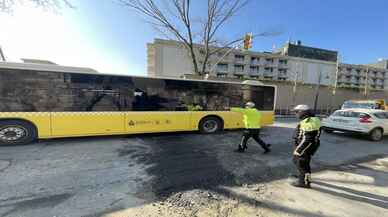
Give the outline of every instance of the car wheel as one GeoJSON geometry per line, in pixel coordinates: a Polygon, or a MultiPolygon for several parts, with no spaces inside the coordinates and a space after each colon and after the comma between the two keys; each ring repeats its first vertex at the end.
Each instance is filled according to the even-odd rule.
{"type": "Polygon", "coordinates": [[[383,132],[382,129],[377,128],[375,129],[374,129],[371,131],[369,136],[372,141],[378,141],[382,140],[383,136],[383,132]]]}
{"type": "Polygon", "coordinates": [[[207,133],[205,134],[215,133],[221,130],[222,130],[222,123],[220,119],[215,117],[207,117],[202,120],[201,121],[199,125],[199,129],[201,133],[207,133]]]}
{"type": "Polygon", "coordinates": [[[0,146],[11,145],[25,145],[30,143],[37,139],[37,132],[35,127],[31,124],[25,121],[17,120],[3,120],[5,121],[0,121],[0,146]]]}

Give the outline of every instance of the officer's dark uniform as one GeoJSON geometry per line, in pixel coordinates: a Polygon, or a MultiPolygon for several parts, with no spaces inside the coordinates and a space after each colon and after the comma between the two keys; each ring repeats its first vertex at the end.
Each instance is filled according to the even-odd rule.
{"type": "Polygon", "coordinates": [[[309,188],[311,181],[311,171],[310,164],[311,158],[317,150],[320,144],[320,132],[321,134],[320,126],[320,122],[319,118],[315,117],[308,112],[302,117],[295,131],[294,138],[294,142],[295,146],[293,154],[293,160],[299,172],[298,180],[292,184],[295,186],[300,187],[305,187],[309,188]]]}

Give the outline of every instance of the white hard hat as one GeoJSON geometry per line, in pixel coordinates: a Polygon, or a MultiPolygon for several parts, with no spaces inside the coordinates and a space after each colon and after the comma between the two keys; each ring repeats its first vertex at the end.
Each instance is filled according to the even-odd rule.
{"type": "Polygon", "coordinates": [[[248,107],[253,108],[251,107],[255,107],[255,103],[251,102],[247,102],[245,105],[248,107]]]}
{"type": "Polygon", "coordinates": [[[298,105],[292,110],[297,111],[306,111],[310,110],[310,107],[307,105],[302,104],[298,105]]]}

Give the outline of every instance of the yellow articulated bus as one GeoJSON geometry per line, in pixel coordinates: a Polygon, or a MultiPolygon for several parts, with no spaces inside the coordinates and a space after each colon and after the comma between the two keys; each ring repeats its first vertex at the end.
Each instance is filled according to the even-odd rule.
{"type": "Polygon", "coordinates": [[[263,114],[262,125],[272,124],[274,120],[274,110],[276,99],[276,87],[252,81],[236,82],[226,82],[180,79],[144,77],[104,74],[86,71],[71,67],[38,65],[19,63],[0,63],[0,145],[11,145],[28,144],[38,139],[90,136],[164,132],[187,131],[194,131],[198,130],[204,133],[213,133],[225,129],[234,129],[243,127],[241,114],[229,111],[230,107],[242,106],[247,101],[254,101],[256,106],[263,114]]]}

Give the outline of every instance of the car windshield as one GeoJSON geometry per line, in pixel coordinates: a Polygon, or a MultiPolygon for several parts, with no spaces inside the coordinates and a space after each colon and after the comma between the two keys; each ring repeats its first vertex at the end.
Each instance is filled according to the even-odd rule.
{"type": "Polygon", "coordinates": [[[340,117],[355,118],[359,118],[363,116],[369,116],[368,114],[354,111],[338,111],[334,112],[331,116],[336,117],[340,117]]]}

